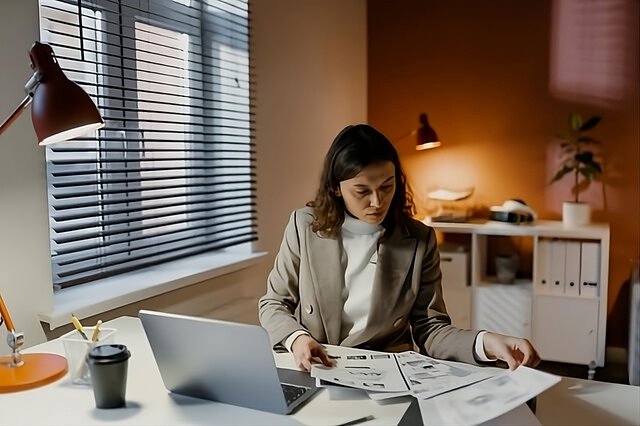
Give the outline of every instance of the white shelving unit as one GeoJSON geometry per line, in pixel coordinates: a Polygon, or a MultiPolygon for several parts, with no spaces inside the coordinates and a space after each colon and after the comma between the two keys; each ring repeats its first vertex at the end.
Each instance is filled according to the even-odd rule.
{"type": "Polygon", "coordinates": [[[484,329],[510,335],[525,337],[531,340],[544,360],[588,365],[594,362],[596,366],[604,366],[606,327],[608,272],[609,258],[609,226],[605,224],[593,224],[577,228],[565,228],[560,221],[538,221],[533,224],[515,225],[500,222],[485,221],[464,223],[426,222],[438,232],[441,244],[441,258],[450,258],[451,247],[457,247],[456,251],[467,255],[453,258],[457,265],[443,265],[443,287],[445,302],[455,325],[462,328],[484,329]],[[493,262],[501,244],[510,246],[520,257],[520,267],[515,283],[503,284],[497,282],[493,262]],[[470,272],[465,282],[454,272],[468,267],[470,272]]]}

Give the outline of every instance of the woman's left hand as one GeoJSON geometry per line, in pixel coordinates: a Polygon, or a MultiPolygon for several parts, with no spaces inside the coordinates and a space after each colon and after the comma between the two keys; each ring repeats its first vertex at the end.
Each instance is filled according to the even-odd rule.
{"type": "Polygon", "coordinates": [[[510,370],[515,370],[518,366],[522,365],[530,367],[536,367],[540,362],[540,357],[529,340],[503,335],[496,333],[488,332],[484,334],[483,343],[485,354],[491,359],[498,359],[507,363],[510,370]]]}

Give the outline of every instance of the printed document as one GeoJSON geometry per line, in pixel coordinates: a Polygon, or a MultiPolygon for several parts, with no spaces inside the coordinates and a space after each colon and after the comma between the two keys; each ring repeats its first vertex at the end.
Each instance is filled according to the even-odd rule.
{"type": "Polygon", "coordinates": [[[522,366],[513,371],[506,371],[488,379],[448,393],[430,399],[418,401],[424,425],[474,425],[483,423],[500,416],[520,406],[560,381],[560,377],[522,366]]]}
{"type": "Polygon", "coordinates": [[[311,376],[316,378],[321,385],[327,382],[366,390],[371,398],[377,400],[406,395],[412,395],[420,399],[429,398],[488,378],[495,375],[495,371],[480,368],[463,364],[437,360],[412,351],[403,352],[397,354],[380,352],[365,351],[336,355],[329,354],[336,362],[335,367],[327,367],[316,364],[312,365],[311,376]]]}

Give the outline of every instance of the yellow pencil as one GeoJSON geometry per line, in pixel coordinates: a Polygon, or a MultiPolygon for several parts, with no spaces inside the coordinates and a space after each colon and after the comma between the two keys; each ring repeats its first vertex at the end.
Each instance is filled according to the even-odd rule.
{"type": "Polygon", "coordinates": [[[91,340],[93,341],[91,342],[97,342],[100,329],[100,325],[102,324],[102,320],[98,320],[94,328],[94,329],[91,340]]]}
{"type": "Polygon", "coordinates": [[[74,326],[79,332],[84,339],[89,340],[89,339],[83,330],[83,326],[75,315],[76,314],[72,314],[71,316],[72,318],[72,322],[74,326]]]}

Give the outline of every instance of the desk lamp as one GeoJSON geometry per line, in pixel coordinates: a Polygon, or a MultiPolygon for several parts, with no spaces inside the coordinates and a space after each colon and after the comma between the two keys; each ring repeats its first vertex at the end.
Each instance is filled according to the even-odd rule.
{"type": "MultiPolygon", "coordinates": [[[[26,97],[0,127],[0,135],[15,121],[28,106],[32,104],[31,114],[33,126],[40,145],[46,145],[71,139],[81,135],[104,127],[104,122],[97,108],[87,93],[65,76],[57,61],[52,49],[49,45],[36,42],[29,52],[32,67],[34,74],[25,85],[26,97]]],[[[43,353],[27,354],[22,355],[20,351],[24,343],[24,334],[16,331],[4,301],[0,295],[0,325],[4,324],[8,331],[7,342],[13,353],[7,357],[0,357],[0,393],[29,389],[47,384],[65,375],[68,367],[65,358],[59,355],[43,353]]]]}

